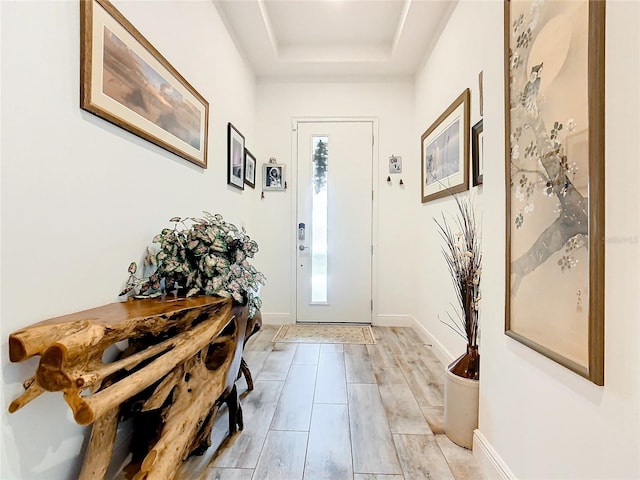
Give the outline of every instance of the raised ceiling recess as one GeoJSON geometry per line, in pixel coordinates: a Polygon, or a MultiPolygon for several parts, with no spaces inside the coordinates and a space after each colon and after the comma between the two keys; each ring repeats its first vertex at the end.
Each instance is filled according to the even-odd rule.
{"type": "Polygon", "coordinates": [[[308,78],[331,77],[347,78],[380,77],[409,77],[414,74],[435,43],[458,0],[213,0],[238,48],[258,78],[308,78]]]}

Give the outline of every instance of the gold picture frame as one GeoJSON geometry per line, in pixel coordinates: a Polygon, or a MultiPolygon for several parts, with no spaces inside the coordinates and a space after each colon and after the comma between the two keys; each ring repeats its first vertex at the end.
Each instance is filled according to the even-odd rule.
{"type": "Polygon", "coordinates": [[[470,97],[470,89],[465,89],[425,132],[421,137],[421,199],[422,203],[453,194],[468,190],[469,176],[469,139],[470,117],[469,109],[470,97]]]}
{"type": "Polygon", "coordinates": [[[203,168],[207,167],[208,121],[209,104],[172,66],[130,22],[107,0],[80,0],[81,35],[81,108],[98,116],[203,168]]]}
{"type": "Polygon", "coordinates": [[[604,385],[604,252],[605,228],[604,180],[604,64],[605,1],[547,2],[543,4],[526,0],[507,0],[505,6],[506,235],[506,289],[505,334],[599,385],[604,385]]]}

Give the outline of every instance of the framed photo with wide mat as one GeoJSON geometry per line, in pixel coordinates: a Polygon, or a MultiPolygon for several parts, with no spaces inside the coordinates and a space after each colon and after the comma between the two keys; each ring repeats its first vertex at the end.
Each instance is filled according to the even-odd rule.
{"type": "Polygon", "coordinates": [[[604,262],[605,245],[604,165],[604,57],[605,1],[540,2],[528,0],[505,1],[506,239],[506,334],[599,385],[604,385],[604,262]]]}
{"type": "Polygon", "coordinates": [[[470,95],[469,89],[465,89],[421,136],[421,158],[422,182],[421,199],[422,203],[456,193],[468,190],[469,166],[469,141],[470,115],[469,111],[470,95]]]}
{"type": "Polygon", "coordinates": [[[90,112],[203,168],[207,168],[207,144],[209,104],[175,69],[160,53],[108,0],[80,0],[81,35],[81,108],[90,112]]]}

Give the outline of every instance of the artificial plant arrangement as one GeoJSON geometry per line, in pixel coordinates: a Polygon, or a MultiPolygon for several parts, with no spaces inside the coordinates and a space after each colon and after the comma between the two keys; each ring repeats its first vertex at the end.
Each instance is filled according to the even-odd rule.
{"type": "Polygon", "coordinates": [[[173,228],[164,228],[152,241],[161,245],[155,254],[148,247],[141,278],[136,276],[137,264],[133,261],[129,266],[129,279],[120,296],[134,296],[138,298],[150,298],[172,292],[189,297],[200,294],[220,296],[226,298],[232,297],[237,303],[248,305],[249,317],[252,318],[260,308],[259,287],[265,283],[266,277],[248,262],[259,250],[257,243],[248,236],[244,228],[239,229],[234,225],[225,221],[221,215],[204,212],[203,218],[185,217],[174,217],[169,220],[173,223],[173,228]],[[144,275],[148,270],[151,275],[144,275]]]}
{"type": "Polygon", "coordinates": [[[470,200],[459,199],[456,195],[453,195],[458,208],[458,212],[454,219],[455,233],[443,213],[441,222],[434,219],[444,243],[442,251],[450,272],[460,310],[455,316],[448,314],[450,321],[447,325],[467,341],[467,352],[455,361],[451,368],[451,373],[465,378],[479,380],[478,325],[478,308],[481,297],[480,288],[482,255],[478,230],[476,226],[474,209],[470,200]]]}

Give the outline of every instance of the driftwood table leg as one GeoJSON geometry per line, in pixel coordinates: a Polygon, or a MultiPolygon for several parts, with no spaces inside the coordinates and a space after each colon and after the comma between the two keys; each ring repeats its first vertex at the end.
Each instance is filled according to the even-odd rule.
{"type": "MultiPolygon", "coordinates": [[[[262,315],[259,309],[252,318],[248,319],[247,326],[247,333],[244,340],[244,345],[246,346],[247,341],[261,329],[262,325],[262,315]]],[[[243,356],[241,359],[240,370],[238,373],[238,380],[241,374],[244,375],[245,379],[247,383],[248,391],[252,391],[254,388],[253,382],[250,370],[243,356]]]]}
{"type": "Polygon", "coordinates": [[[242,358],[241,361],[240,370],[241,372],[244,376],[247,383],[248,390],[251,391],[255,388],[254,387],[253,382],[250,370],[244,358],[242,358]]]}
{"type": "Polygon", "coordinates": [[[80,474],[77,480],[93,480],[104,479],[110,464],[112,452],[116,436],[118,420],[119,407],[115,407],[97,420],[93,425],[89,443],[85,457],[84,463],[80,474]]]}
{"type": "Polygon", "coordinates": [[[229,431],[230,435],[235,434],[238,428],[241,432],[244,426],[243,421],[242,411],[238,396],[237,389],[235,383],[230,393],[225,397],[224,402],[227,404],[229,413],[229,431]]]}

